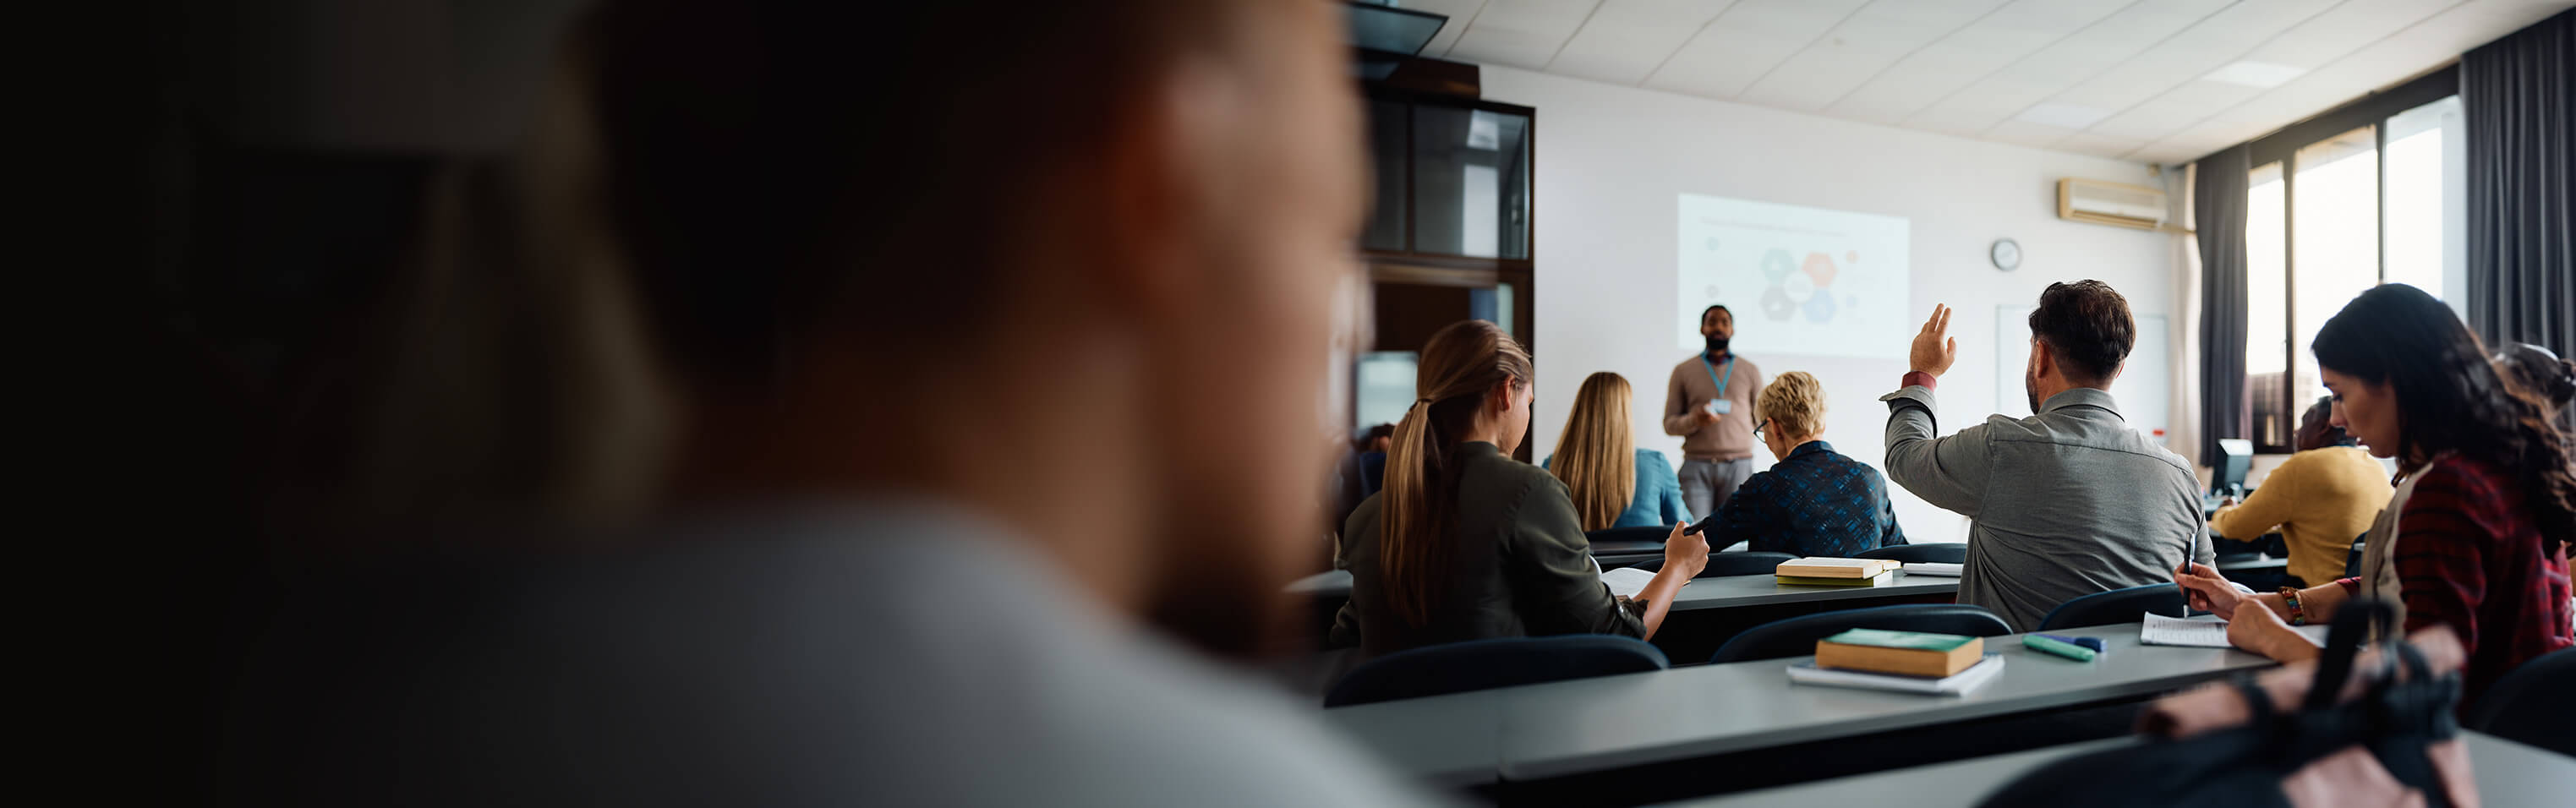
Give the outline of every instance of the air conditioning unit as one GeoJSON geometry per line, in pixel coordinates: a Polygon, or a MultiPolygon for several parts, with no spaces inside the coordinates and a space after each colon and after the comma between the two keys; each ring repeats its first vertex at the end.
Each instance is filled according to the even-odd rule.
{"type": "Polygon", "coordinates": [[[2168,212],[2165,193],[2157,188],[2107,181],[2067,178],[2058,182],[2058,214],[2062,219],[2152,230],[2164,225],[2168,212]]]}

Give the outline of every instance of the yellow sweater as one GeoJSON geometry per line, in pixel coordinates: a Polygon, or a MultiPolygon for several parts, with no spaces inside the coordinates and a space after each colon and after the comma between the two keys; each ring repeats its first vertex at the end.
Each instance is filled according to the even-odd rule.
{"type": "Polygon", "coordinates": [[[2279,528],[2289,551],[2288,571],[2312,587],[2341,578],[2351,544],[2367,530],[2394,493],[2384,466],[2357,447],[2330,447],[2296,453],[2270,473],[2261,486],[2241,503],[2220,509],[2211,518],[2211,532],[2230,539],[2251,540],[2279,528]]]}

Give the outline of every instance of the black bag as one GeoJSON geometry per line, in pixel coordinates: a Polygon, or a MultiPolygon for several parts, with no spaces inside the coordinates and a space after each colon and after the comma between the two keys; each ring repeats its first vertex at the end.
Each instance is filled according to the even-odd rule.
{"type": "MultiPolygon", "coordinates": [[[[2375,601],[2354,601],[2339,607],[2302,704],[2284,713],[2252,676],[2229,683],[2252,717],[2246,724],[2063,759],[2028,773],[1986,797],[1980,804],[1994,808],[2080,804],[2096,808],[2190,805],[2199,808],[2316,804],[2387,804],[2390,789],[2421,791],[2427,808],[2449,808],[2454,802],[2436,758],[2460,767],[2447,782],[2457,788],[2469,788],[2454,712],[2461,689],[2456,670],[2435,675],[2420,650],[2396,636],[2391,607],[2375,601]],[[2380,663],[2359,697],[2339,702],[2372,625],[2381,626],[2380,663]],[[2365,776],[2372,760],[2387,776],[2365,776]],[[2331,770],[2301,772],[2331,759],[2331,770]],[[2344,753],[2357,748],[2367,752],[2366,760],[2344,753]],[[2380,799],[2354,800],[2356,794],[2373,794],[2380,799]]],[[[2298,676],[2296,669],[2273,671],[2274,675],[2298,676]]]]}

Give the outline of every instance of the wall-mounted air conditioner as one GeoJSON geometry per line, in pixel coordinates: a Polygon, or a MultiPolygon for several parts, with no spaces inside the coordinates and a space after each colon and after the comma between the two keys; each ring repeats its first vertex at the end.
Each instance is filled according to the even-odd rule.
{"type": "Polygon", "coordinates": [[[2058,215],[2063,219],[2151,230],[2157,229],[2166,221],[2168,210],[2165,193],[2157,188],[2114,182],[2066,177],[2058,182],[2058,215]]]}

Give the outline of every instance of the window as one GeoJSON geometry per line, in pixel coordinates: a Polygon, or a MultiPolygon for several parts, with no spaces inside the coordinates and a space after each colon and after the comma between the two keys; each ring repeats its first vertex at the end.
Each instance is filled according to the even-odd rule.
{"type": "Polygon", "coordinates": [[[2415,285],[2457,307],[2465,306],[2463,155],[2456,76],[2443,71],[2358,101],[2247,145],[2252,159],[2247,205],[2248,317],[2246,360],[2252,435],[2260,452],[2291,452],[2298,415],[2326,392],[2310,345],[2323,324],[2359,293],[2386,281],[2415,285]]]}

